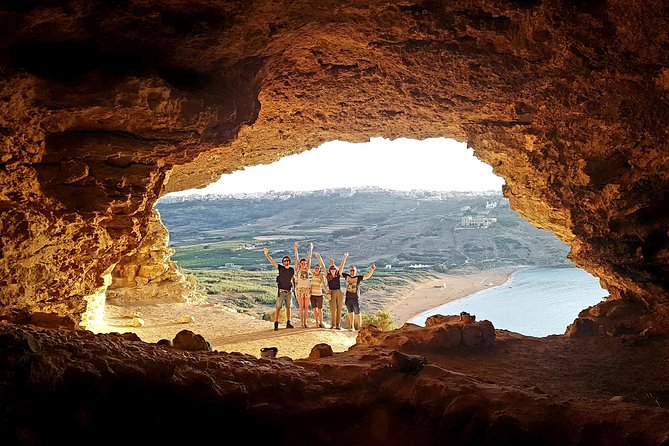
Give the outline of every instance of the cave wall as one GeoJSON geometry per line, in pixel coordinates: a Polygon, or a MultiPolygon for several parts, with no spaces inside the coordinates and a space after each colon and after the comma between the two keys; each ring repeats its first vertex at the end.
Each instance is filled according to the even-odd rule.
{"type": "Polygon", "coordinates": [[[137,249],[117,263],[111,273],[111,284],[105,289],[105,299],[107,303],[118,305],[137,303],[139,301],[150,303],[174,302],[191,303],[204,301],[206,297],[198,287],[196,277],[183,272],[171,258],[175,252],[174,248],[169,248],[169,233],[161,221],[159,211],[154,208],[148,228],[148,232],[137,249]]]}
{"type": "Polygon", "coordinates": [[[0,8],[0,106],[0,228],[0,310],[7,318],[18,312],[51,312],[78,320],[85,307],[84,297],[104,287],[103,277],[147,237],[154,201],[167,192],[205,186],[225,173],[304,151],[334,139],[361,142],[375,136],[416,138],[449,137],[465,142],[507,182],[504,191],[514,209],[534,225],[554,232],[572,247],[570,259],[599,278],[614,298],[638,302],[658,317],[657,324],[668,328],[669,174],[666,170],[669,110],[669,7],[663,0],[578,2],[529,0],[383,1],[165,1],[129,0],[115,2],[34,0],[4,3],[0,8]]]}

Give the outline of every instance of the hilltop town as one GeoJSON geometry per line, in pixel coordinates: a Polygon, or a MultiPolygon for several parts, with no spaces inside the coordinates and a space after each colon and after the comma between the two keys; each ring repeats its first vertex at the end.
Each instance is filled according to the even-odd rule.
{"type": "Polygon", "coordinates": [[[345,250],[351,252],[350,261],[363,265],[375,262],[378,266],[405,270],[414,267],[444,271],[469,266],[488,268],[522,264],[556,266],[571,265],[567,259],[568,247],[552,234],[534,227],[509,208],[508,200],[498,192],[474,193],[415,191],[390,191],[372,187],[355,189],[333,189],[308,192],[276,192],[230,196],[210,196],[164,197],[157,205],[163,222],[170,232],[170,245],[177,250],[173,258],[181,266],[187,268],[213,268],[232,267],[254,270],[270,268],[260,251],[266,245],[273,255],[292,255],[292,245],[295,240],[305,245],[311,241],[325,257],[339,258],[345,250]]]}

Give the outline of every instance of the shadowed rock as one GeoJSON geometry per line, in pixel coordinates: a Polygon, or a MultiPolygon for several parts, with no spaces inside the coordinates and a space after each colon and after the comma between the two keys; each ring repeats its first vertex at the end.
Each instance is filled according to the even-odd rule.
{"type": "Polygon", "coordinates": [[[204,337],[189,330],[183,330],[178,332],[172,342],[174,349],[193,351],[212,351],[210,343],[204,339],[204,337]]]}
{"type": "Polygon", "coordinates": [[[332,349],[330,345],[323,343],[321,343],[314,346],[311,351],[309,355],[309,359],[315,359],[332,356],[334,354],[332,349]]]}
{"type": "Polygon", "coordinates": [[[427,359],[424,357],[416,355],[410,355],[397,351],[393,351],[391,357],[389,364],[390,367],[399,372],[409,374],[417,374],[427,363],[427,359]]]}

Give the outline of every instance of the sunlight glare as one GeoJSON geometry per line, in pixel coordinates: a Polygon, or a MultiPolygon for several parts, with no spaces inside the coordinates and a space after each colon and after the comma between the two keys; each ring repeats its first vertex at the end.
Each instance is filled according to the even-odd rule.
{"type": "Polygon", "coordinates": [[[316,148],[302,153],[285,157],[272,164],[253,166],[222,176],[220,180],[204,188],[174,193],[169,195],[258,193],[274,191],[308,191],[334,188],[374,186],[391,190],[470,191],[499,191],[504,183],[503,179],[494,175],[491,167],[476,158],[472,149],[465,144],[450,139],[434,138],[421,141],[403,138],[392,140],[373,138],[367,143],[353,143],[338,141],[327,142],[316,148]]]}

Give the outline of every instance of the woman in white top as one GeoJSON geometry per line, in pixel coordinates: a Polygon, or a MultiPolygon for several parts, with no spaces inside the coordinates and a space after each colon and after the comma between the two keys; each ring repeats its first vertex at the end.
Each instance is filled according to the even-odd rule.
{"type": "Polygon", "coordinates": [[[299,258],[298,249],[298,244],[297,242],[294,243],[295,259],[300,259],[295,269],[295,275],[297,278],[296,295],[298,301],[300,320],[302,324],[303,328],[308,328],[307,322],[311,291],[310,271],[313,248],[313,243],[310,243],[308,258],[309,259],[299,258]]]}

